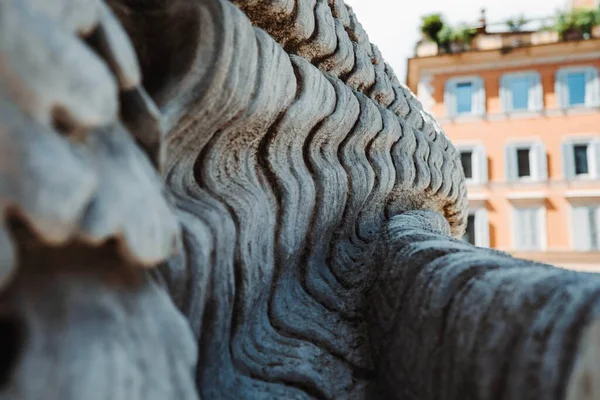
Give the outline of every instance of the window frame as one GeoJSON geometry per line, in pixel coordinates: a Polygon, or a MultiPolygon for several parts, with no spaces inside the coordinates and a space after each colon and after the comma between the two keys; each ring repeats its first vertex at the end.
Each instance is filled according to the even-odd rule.
{"type": "Polygon", "coordinates": [[[471,152],[472,156],[471,165],[473,174],[472,178],[465,178],[466,183],[469,185],[485,185],[488,181],[488,162],[486,148],[482,143],[468,142],[459,143],[459,142],[455,143],[455,147],[459,154],[465,152],[471,152]]]}
{"type": "Polygon", "coordinates": [[[583,65],[581,66],[563,67],[556,72],[555,79],[555,90],[559,107],[563,109],[572,109],[592,107],[596,107],[600,106],[600,80],[598,70],[595,66],[587,65],[583,65]],[[586,78],[585,87],[585,104],[572,105],[569,103],[568,75],[574,73],[584,73],[586,78]]]}
{"type": "Polygon", "coordinates": [[[446,106],[447,115],[452,118],[460,118],[478,116],[483,116],[486,112],[486,105],[485,82],[481,77],[474,75],[470,76],[464,76],[451,78],[446,81],[445,85],[444,102],[446,106]],[[458,113],[456,95],[456,88],[459,84],[463,84],[468,83],[472,84],[472,88],[473,92],[472,97],[472,111],[469,113],[458,113]]]}
{"type": "Polygon", "coordinates": [[[503,74],[500,79],[500,98],[504,113],[523,113],[540,111],[544,108],[543,89],[541,77],[540,73],[536,71],[522,71],[503,74]],[[528,91],[528,105],[526,109],[513,109],[513,101],[510,85],[511,81],[520,78],[528,79],[530,84],[528,91]]]}
{"type": "Polygon", "coordinates": [[[563,177],[565,181],[591,180],[600,179],[600,134],[596,135],[572,136],[563,141],[562,146],[562,152],[561,156],[563,177]],[[588,174],[576,174],[576,170],[574,152],[574,147],[578,145],[584,145],[588,146],[588,152],[587,156],[588,162],[588,174]]]}
{"type": "Polygon", "coordinates": [[[512,183],[525,183],[544,182],[548,180],[547,152],[544,144],[540,139],[533,140],[510,142],[505,145],[505,177],[507,182],[512,183]],[[525,177],[519,177],[518,168],[517,149],[530,149],[530,168],[531,176],[525,177]]]}

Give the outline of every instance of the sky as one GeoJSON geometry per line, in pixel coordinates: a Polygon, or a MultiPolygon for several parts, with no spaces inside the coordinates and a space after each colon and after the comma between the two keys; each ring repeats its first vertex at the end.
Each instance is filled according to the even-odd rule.
{"type": "Polygon", "coordinates": [[[414,56],[414,48],[421,35],[419,31],[421,16],[436,12],[441,13],[447,21],[453,24],[465,23],[476,23],[480,17],[481,9],[485,7],[488,23],[501,22],[520,15],[524,15],[528,18],[545,17],[552,15],[559,9],[564,8],[566,0],[407,0],[344,0],[347,4],[351,6],[368,35],[371,42],[377,45],[386,60],[392,67],[401,81],[405,80],[407,58],[414,56]]]}

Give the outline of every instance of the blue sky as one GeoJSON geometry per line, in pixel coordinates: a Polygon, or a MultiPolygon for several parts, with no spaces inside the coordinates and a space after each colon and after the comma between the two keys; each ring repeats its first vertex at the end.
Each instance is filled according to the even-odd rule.
{"type": "Polygon", "coordinates": [[[468,22],[473,23],[479,19],[481,9],[486,7],[488,23],[501,22],[513,17],[523,14],[529,18],[550,16],[565,5],[565,0],[503,0],[499,1],[483,0],[413,0],[409,1],[397,0],[345,0],[354,10],[373,43],[377,45],[385,58],[395,71],[401,81],[405,79],[406,59],[413,55],[415,42],[420,38],[419,27],[422,15],[440,11],[450,23],[468,22]]]}

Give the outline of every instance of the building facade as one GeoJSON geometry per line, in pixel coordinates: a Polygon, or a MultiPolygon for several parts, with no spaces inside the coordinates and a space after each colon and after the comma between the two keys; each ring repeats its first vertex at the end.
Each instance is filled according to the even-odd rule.
{"type": "Polygon", "coordinates": [[[465,239],[479,246],[487,246],[511,252],[518,256],[578,269],[600,270],[600,36],[596,29],[594,36],[586,39],[563,41],[549,31],[489,34],[483,28],[475,38],[470,51],[437,53],[413,58],[408,61],[407,83],[438,120],[459,151],[467,180],[471,212],[465,239]]]}

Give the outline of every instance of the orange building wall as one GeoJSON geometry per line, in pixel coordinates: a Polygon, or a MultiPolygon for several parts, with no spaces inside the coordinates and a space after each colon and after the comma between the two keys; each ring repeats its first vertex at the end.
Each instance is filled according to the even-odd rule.
{"type": "Polygon", "coordinates": [[[485,84],[487,117],[473,122],[455,122],[441,123],[452,143],[480,143],[485,146],[488,158],[489,184],[480,187],[474,186],[469,188],[470,195],[486,199],[485,205],[489,212],[490,245],[495,248],[510,250],[514,248],[512,215],[513,205],[507,198],[512,192],[543,193],[547,196],[546,204],[547,250],[567,250],[572,249],[571,237],[570,204],[564,193],[570,190],[600,190],[600,184],[596,182],[566,182],[563,176],[561,154],[561,145],[567,137],[579,135],[600,135],[600,112],[574,113],[566,113],[557,110],[553,116],[543,112],[527,117],[495,120],[491,115],[503,116],[499,92],[500,78],[505,73],[535,70],[541,74],[544,97],[544,109],[549,110],[558,108],[555,90],[555,74],[559,68],[581,65],[594,65],[600,69],[600,59],[581,62],[558,63],[455,74],[437,74],[432,81],[434,105],[430,109],[438,119],[447,116],[444,100],[445,81],[454,77],[476,75],[484,79],[485,84]],[[545,143],[548,160],[548,172],[549,182],[528,184],[520,183],[506,184],[504,161],[506,144],[517,140],[540,139],[545,143]]]}
{"type": "Polygon", "coordinates": [[[487,207],[489,211],[490,233],[490,243],[492,247],[508,250],[513,248],[512,215],[513,204],[506,198],[513,192],[544,193],[548,196],[546,201],[547,217],[547,241],[548,249],[557,250],[567,250],[571,248],[570,202],[564,196],[567,190],[600,190],[599,182],[565,182],[563,178],[561,155],[561,144],[566,137],[581,134],[593,134],[600,135],[600,113],[581,115],[568,115],[499,121],[487,121],[444,124],[444,128],[451,141],[457,145],[463,142],[481,142],[486,148],[488,159],[489,184],[482,187],[473,186],[469,188],[470,195],[487,199],[487,207]],[[549,183],[506,183],[504,164],[504,150],[506,144],[519,139],[524,140],[541,138],[545,144],[547,153],[549,183]]]}
{"type": "Polygon", "coordinates": [[[486,151],[488,160],[488,183],[479,185],[468,184],[470,205],[477,215],[488,220],[488,225],[477,225],[475,236],[479,233],[479,243],[487,243],[483,227],[489,228],[489,243],[491,247],[506,250],[518,256],[569,268],[600,272],[600,251],[576,251],[572,242],[573,232],[571,217],[573,205],[600,205],[600,180],[566,180],[563,175],[562,144],[567,140],[577,137],[600,138],[600,107],[586,107],[564,110],[558,106],[555,90],[555,75],[560,68],[572,66],[594,66],[600,70],[600,34],[594,39],[567,41],[554,40],[537,44],[493,49],[489,48],[464,52],[413,57],[407,63],[407,84],[420,98],[426,108],[432,112],[455,146],[482,144],[486,151]],[[541,75],[544,98],[543,110],[538,112],[505,114],[500,99],[500,79],[504,73],[534,71],[541,75]],[[544,142],[547,158],[549,180],[535,183],[523,181],[507,183],[505,175],[505,154],[506,144],[517,142],[544,142]],[[484,79],[486,99],[486,114],[482,116],[461,116],[457,119],[448,117],[444,100],[445,85],[448,79],[461,76],[477,76],[484,79]],[[544,248],[524,252],[515,250],[513,210],[517,207],[539,206],[543,200],[545,206],[546,238],[544,248]]]}

